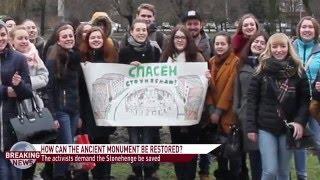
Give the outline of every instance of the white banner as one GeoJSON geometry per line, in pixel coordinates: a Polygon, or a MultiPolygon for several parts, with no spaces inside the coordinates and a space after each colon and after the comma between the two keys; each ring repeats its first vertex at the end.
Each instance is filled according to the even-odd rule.
{"type": "Polygon", "coordinates": [[[201,117],[203,107],[208,84],[208,80],[205,76],[205,72],[208,68],[206,63],[148,63],[136,66],[120,64],[102,63],[82,63],[81,65],[83,70],[96,123],[99,126],[178,126],[193,125],[198,123],[201,117]]]}

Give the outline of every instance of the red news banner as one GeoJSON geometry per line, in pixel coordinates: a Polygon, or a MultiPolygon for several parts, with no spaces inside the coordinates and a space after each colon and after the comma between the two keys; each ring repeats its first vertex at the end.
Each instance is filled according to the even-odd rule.
{"type": "Polygon", "coordinates": [[[218,147],[220,145],[214,144],[143,144],[74,144],[33,144],[31,148],[20,150],[13,150],[6,152],[5,157],[13,162],[27,161],[46,162],[109,162],[113,163],[122,162],[126,163],[145,162],[186,162],[192,160],[197,154],[206,154],[218,147]]]}

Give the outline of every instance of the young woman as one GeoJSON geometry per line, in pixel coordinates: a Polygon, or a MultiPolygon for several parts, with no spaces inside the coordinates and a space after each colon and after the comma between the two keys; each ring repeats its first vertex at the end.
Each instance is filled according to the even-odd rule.
{"type": "MultiPolygon", "coordinates": [[[[82,125],[84,129],[88,132],[90,139],[90,143],[95,144],[110,144],[109,135],[112,134],[116,129],[112,127],[106,127],[96,126],[96,125],[91,105],[89,104],[90,100],[86,85],[84,78],[83,72],[82,71],[79,78],[80,84],[79,90],[80,98],[80,116],[83,122],[82,125]]],[[[110,57],[106,48],[111,46],[106,44],[108,42],[102,29],[98,27],[92,27],[87,33],[83,42],[80,46],[81,60],[82,62],[101,63],[116,63],[118,58],[116,53],[113,59],[109,59],[106,57],[110,57]]],[[[91,170],[94,179],[111,179],[111,163],[97,163],[96,167],[91,170]]],[[[88,174],[82,176],[85,176],[88,180],[88,174]]],[[[80,177],[77,179],[84,179],[84,177],[80,177]]]]}
{"type": "Polygon", "coordinates": [[[32,94],[31,83],[29,75],[28,67],[26,59],[22,54],[17,52],[13,50],[9,43],[9,38],[8,31],[6,27],[6,24],[0,21],[0,52],[1,68],[0,70],[1,74],[0,89],[1,103],[0,108],[1,112],[0,119],[0,175],[1,179],[6,180],[21,180],[21,170],[14,167],[9,160],[5,159],[5,151],[9,151],[13,144],[17,142],[16,136],[12,133],[13,131],[9,121],[12,118],[16,117],[18,115],[17,106],[17,102],[27,98],[31,98],[32,94]]]}
{"type": "MultiPolygon", "coordinates": [[[[68,24],[60,26],[55,33],[56,37],[56,43],[52,47],[48,56],[46,64],[49,71],[49,81],[48,85],[49,105],[50,110],[55,120],[58,120],[60,127],[58,131],[57,143],[62,144],[72,144],[79,118],[79,103],[78,80],[78,75],[80,58],[76,52],[73,49],[75,41],[74,36],[74,32],[72,26],[68,24]]],[[[54,179],[63,179],[67,177],[68,173],[68,163],[55,163],[53,169],[53,173],[54,179]]]]}
{"type": "MultiPolygon", "coordinates": [[[[137,66],[143,63],[150,63],[159,62],[160,54],[160,50],[157,48],[151,45],[148,39],[147,25],[145,21],[136,19],[132,24],[130,31],[130,35],[128,38],[128,45],[121,49],[119,53],[119,62],[125,64],[129,64],[137,66]]],[[[149,143],[153,143],[154,137],[157,132],[160,132],[156,129],[159,127],[128,127],[129,138],[129,142],[133,144],[149,143]]],[[[136,164],[132,164],[132,169],[135,174],[134,176],[129,176],[128,180],[129,179],[137,179],[148,178],[152,178],[152,175],[156,172],[157,166],[155,163],[136,164]]]]}
{"type": "Polygon", "coordinates": [[[75,32],[75,46],[78,50],[79,49],[81,44],[83,44],[85,39],[86,35],[88,32],[92,27],[92,25],[90,23],[86,22],[82,23],[77,27],[77,28],[75,32]]]}
{"type": "Polygon", "coordinates": [[[236,113],[240,122],[241,127],[243,134],[243,148],[244,152],[248,152],[249,154],[251,174],[252,180],[261,180],[261,160],[258,145],[256,142],[252,142],[248,139],[244,129],[246,121],[247,96],[247,91],[252,77],[255,70],[259,63],[258,58],[261,53],[266,49],[266,44],[269,36],[265,32],[261,31],[250,37],[247,46],[245,46],[242,52],[238,74],[235,81],[235,86],[233,106],[236,113]]]}
{"type": "MultiPolygon", "coordinates": [[[[301,19],[297,26],[297,32],[298,38],[293,43],[295,48],[298,55],[302,61],[303,66],[307,74],[310,85],[314,83],[317,73],[320,69],[320,55],[319,32],[319,25],[318,21],[314,18],[309,16],[306,16],[301,19]]],[[[297,175],[301,180],[307,179],[307,150],[297,150],[294,154],[296,170],[297,175]]],[[[320,127],[316,120],[310,117],[309,120],[308,125],[314,136],[318,145],[320,145],[320,127]]],[[[320,148],[316,150],[320,153],[320,148]]],[[[318,154],[318,158],[320,161],[320,157],[318,154]]],[[[310,89],[310,95],[311,93],[311,87],[310,89]]]]}
{"type": "Polygon", "coordinates": [[[256,33],[257,32],[261,30],[261,28],[259,22],[254,15],[250,14],[246,14],[240,18],[236,33],[233,35],[232,40],[232,46],[236,55],[240,55],[240,54],[242,50],[246,45],[250,37],[256,33]]]}
{"type": "Polygon", "coordinates": [[[277,179],[289,180],[290,161],[292,153],[286,146],[286,120],[294,129],[293,137],[297,139],[301,138],[303,134],[303,130],[308,118],[307,116],[310,96],[309,93],[309,87],[307,77],[299,58],[296,54],[294,49],[290,42],[290,40],[284,33],[276,33],[269,38],[266,50],[259,56],[260,63],[255,74],[252,79],[248,91],[246,132],[249,139],[254,142],[258,141],[262,162],[262,180],[277,179]]]}
{"type": "MultiPolygon", "coordinates": [[[[16,27],[12,29],[10,33],[11,39],[11,43],[15,49],[16,50],[22,53],[26,58],[29,69],[32,89],[33,91],[33,96],[39,108],[43,108],[44,106],[43,102],[38,93],[37,90],[46,86],[48,82],[48,75],[49,75],[48,71],[38,54],[38,52],[34,45],[29,41],[29,35],[24,26],[16,26],[16,27]]],[[[36,165],[35,165],[30,168],[26,170],[23,170],[23,179],[24,179],[28,180],[33,178],[33,176],[36,165]]],[[[28,100],[23,102],[28,106],[28,111],[32,111],[32,101],[28,100]]]]}
{"type": "MultiPolygon", "coordinates": [[[[214,39],[215,56],[211,58],[209,62],[209,66],[211,73],[212,79],[208,90],[207,97],[207,103],[209,115],[211,124],[217,125],[218,127],[219,134],[225,135],[231,132],[231,127],[235,125],[236,123],[235,113],[233,112],[232,105],[232,100],[234,88],[234,81],[236,76],[239,60],[237,56],[232,52],[231,43],[231,39],[229,35],[225,32],[218,32],[214,39]]],[[[227,179],[238,179],[241,171],[241,157],[229,159],[223,156],[218,156],[218,170],[215,171],[216,178],[227,179]],[[227,167],[230,162],[230,168],[227,167]]]]}
{"type": "Polygon", "coordinates": [[[29,19],[27,19],[23,21],[22,25],[25,26],[26,29],[29,35],[29,41],[34,44],[36,48],[38,51],[40,57],[43,58],[43,51],[45,44],[45,40],[39,35],[38,28],[34,21],[29,19]]]}
{"type": "Polygon", "coordinates": [[[29,41],[29,35],[25,27],[23,26],[16,26],[10,33],[11,38],[13,47],[19,52],[20,52],[24,55],[25,55],[29,69],[32,88],[34,97],[36,101],[40,108],[44,107],[43,101],[42,100],[37,93],[36,89],[37,90],[46,86],[48,82],[48,76],[49,74],[47,69],[44,64],[40,58],[37,50],[33,44],[29,41]]]}
{"type": "MultiPolygon", "coordinates": [[[[183,26],[177,26],[172,32],[170,37],[169,42],[161,57],[162,62],[178,63],[193,62],[205,62],[204,58],[196,46],[192,37],[188,30],[183,26]]],[[[192,126],[182,126],[170,127],[171,139],[172,143],[177,144],[194,144],[198,143],[197,136],[197,125],[192,126]]],[[[196,174],[197,162],[197,158],[194,158],[191,162],[183,163],[174,163],[175,170],[176,176],[178,180],[190,180],[195,179],[196,174]]]]}

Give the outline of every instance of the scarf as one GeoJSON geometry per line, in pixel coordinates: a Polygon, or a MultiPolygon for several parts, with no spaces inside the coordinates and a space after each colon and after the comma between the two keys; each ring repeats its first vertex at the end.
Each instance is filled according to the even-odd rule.
{"type": "Polygon", "coordinates": [[[172,63],[177,62],[186,62],[185,52],[180,52],[182,53],[177,54],[179,53],[174,53],[171,58],[171,56],[170,55],[167,61],[168,62],[172,63]]]}
{"type": "Polygon", "coordinates": [[[145,52],[147,48],[147,39],[144,43],[140,43],[138,42],[130,35],[128,38],[128,42],[133,48],[136,52],[145,52]]]}
{"type": "Polygon", "coordinates": [[[249,39],[244,36],[244,34],[236,34],[232,39],[232,46],[234,50],[234,53],[237,54],[241,52],[244,47],[247,43],[249,39]]]}
{"type": "Polygon", "coordinates": [[[214,88],[215,86],[215,80],[219,71],[221,67],[228,58],[232,52],[230,48],[227,52],[222,55],[218,55],[214,56],[213,61],[213,66],[211,68],[212,79],[211,81],[214,88]]]}
{"type": "Polygon", "coordinates": [[[292,76],[296,75],[298,70],[297,68],[290,59],[290,57],[285,60],[280,61],[273,58],[268,59],[266,65],[266,72],[268,76],[267,77],[267,83],[271,83],[270,84],[278,100],[281,104],[285,102],[285,99],[292,96],[296,91],[296,89],[294,85],[290,79],[292,76]]]}
{"type": "Polygon", "coordinates": [[[252,55],[248,56],[248,57],[245,62],[245,64],[247,64],[251,66],[253,68],[257,67],[258,63],[259,65],[258,56],[256,55],[252,55]]]}
{"type": "Polygon", "coordinates": [[[275,78],[276,79],[285,79],[289,78],[293,76],[297,73],[298,69],[297,68],[290,59],[290,57],[285,60],[279,60],[272,58],[267,59],[265,69],[267,74],[275,78]]]}

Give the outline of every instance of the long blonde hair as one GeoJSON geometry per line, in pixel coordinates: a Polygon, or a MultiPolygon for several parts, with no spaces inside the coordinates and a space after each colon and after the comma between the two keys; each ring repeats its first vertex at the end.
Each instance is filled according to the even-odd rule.
{"type": "Polygon", "coordinates": [[[295,50],[288,36],[283,33],[274,33],[269,39],[266,46],[266,50],[260,55],[259,60],[260,62],[258,66],[255,74],[259,74],[263,71],[265,70],[267,60],[272,57],[271,50],[271,48],[272,44],[276,43],[280,43],[287,44],[288,46],[288,56],[292,57],[288,60],[293,61],[293,64],[297,67],[298,75],[301,76],[303,71],[303,66],[300,59],[295,50]]]}

